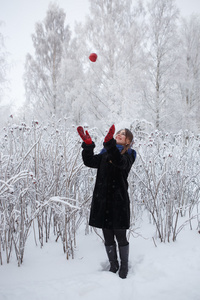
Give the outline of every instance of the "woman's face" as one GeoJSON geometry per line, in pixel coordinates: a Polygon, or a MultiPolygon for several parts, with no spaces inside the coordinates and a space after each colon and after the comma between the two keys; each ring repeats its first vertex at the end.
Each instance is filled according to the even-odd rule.
{"type": "Polygon", "coordinates": [[[116,143],[120,145],[126,145],[126,133],[124,128],[123,130],[119,131],[115,136],[116,143]]]}

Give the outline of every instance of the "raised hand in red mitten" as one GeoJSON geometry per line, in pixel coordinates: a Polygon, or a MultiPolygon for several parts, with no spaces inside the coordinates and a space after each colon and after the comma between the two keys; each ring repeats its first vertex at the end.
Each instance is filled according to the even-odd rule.
{"type": "Polygon", "coordinates": [[[92,140],[87,130],[86,130],[84,134],[84,130],[82,126],[78,126],[80,127],[77,127],[77,130],[80,136],[85,143],[89,145],[90,144],[92,144],[92,140]]]}
{"type": "Polygon", "coordinates": [[[104,142],[107,142],[111,140],[112,139],[115,132],[115,125],[112,125],[109,130],[109,131],[106,136],[104,140],[104,142]]]}

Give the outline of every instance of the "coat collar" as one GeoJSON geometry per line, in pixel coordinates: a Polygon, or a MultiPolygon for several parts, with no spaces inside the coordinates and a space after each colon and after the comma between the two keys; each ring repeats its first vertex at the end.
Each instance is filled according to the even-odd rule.
{"type": "MultiPolygon", "coordinates": [[[[120,152],[124,149],[124,146],[122,145],[116,144],[116,146],[120,152]]],[[[105,153],[106,152],[108,151],[104,148],[103,148],[100,153],[101,154],[105,153]]],[[[128,150],[128,154],[131,154],[132,149],[129,148],[128,150]]]]}

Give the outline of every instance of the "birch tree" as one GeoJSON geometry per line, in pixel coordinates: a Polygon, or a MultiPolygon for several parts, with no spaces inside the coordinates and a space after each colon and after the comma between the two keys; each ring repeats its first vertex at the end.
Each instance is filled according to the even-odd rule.
{"type": "MultiPolygon", "coordinates": [[[[6,49],[5,40],[5,39],[4,35],[3,35],[0,30],[0,101],[1,111],[1,116],[0,125],[3,126],[6,120],[6,119],[10,114],[10,109],[12,105],[10,99],[6,99],[9,85],[8,75],[8,71],[10,67],[9,59],[9,55],[6,49]]],[[[0,19],[0,29],[3,25],[3,23],[0,19]]]]}
{"type": "Polygon", "coordinates": [[[157,129],[162,129],[165,125],[170,123],[170,119],[174,111],[174,106],[175,92],[177,88],[175,78],[177,67],[177,48],[179,44],[176,31],[177,27],[178,11],[175,5],[175,0],[153,0],[148,2],[147,9],[146,23],[148,27],[148,31],[146,37],[145,57],[144,61],[146,70],[143,75],[143,101],[145,102],[146,112],[149,112],[150,116],[146,115],[155,125],[157,129]]]}
{"type": "Polygon", "coordinates": [[[61,63],[59,84],[60,88],[60,98],[63,98],[63,101],[60,102],[62,106],[60,108],[60,116],[62,113],[62,108],[64,107],[69,108],[62,114],[65,115],[67,110],[67,123],[79,124],[83,121],[82,117],[87,96],[83,87],[86,79],[84,75],[83,67],[84,63],[82,59],[82,54],[80,54],[81,50],[78,46],[77,37],[75,37],[71,40],[70,45],[65,45],[62,59],[61,63]]]}
{"type": "MultiPolygon", "coordinates": [[[[8,68],[7,59],[7,54],[5,49],[4,38],[3,34],[0,31],[0,103],[2,100],[3,92],[5,85],[5,84],[7,80],[7,66],[8,68]]],[[[0,27],[2,26],[2,22],[0,20],[0,27]]]]}
{"type": "Polygon", "coordinates": [[[181,74],[179,82],[179,86],[181,94],[182,120],[182,127],[195,131],[200,129],[200,121],[199,117],[200,109],[200,88],[199,84],[200,80],[200,17],[197,15],[193,15],[188,19],[183,19],[181,23],[180,31],[182,43],[182,49],[180,73],[181,74]]]}
{"type": "Polygon", "coordinates": [[[59,98],[59,85],[60,67],[63,50],[63,44],[69,43],[71,34],[69,26],[65,26],[65,19],[66,15],[63,9],[59,8],[56,4],[50,4],[44,21],[36,23],[35,34],[32,35],[33,45],[35,49],[35,53],[34,57],[30,54],[28,54],[26,59],[25,82],[26,96],[27,102],[38,117],[50,116],[54,115],[59,116],[59,103],[62,99],[59,98]]]}
{"type": "Polygon", "coordinates": [[[132,113],[137,106],[134,102],[137,97],[133,94],[134,88],[134,82],[138,75],[139,59],[141,36],[137,21],[141,12],[139,9],[133,13],[132,6],[132,1],[126,0],[106,1],[108,0],[95,0],[90,2],[90,14],[87,18],[84,26],[79,25],[76,29],[77,36],[86,57],[84,57],[86,78],[84,88],[87,94],[87,101],[85,104],[85,115],[88,118],[91,114],[95,120],[95,125],[103,119],[110,124],[113,120],[118,121],[124,118],[132,117],[132,113]],[[91,52],[96,52],[98,55],[98,60],[94,63],[89,62],[88,57],[91,52]]]}

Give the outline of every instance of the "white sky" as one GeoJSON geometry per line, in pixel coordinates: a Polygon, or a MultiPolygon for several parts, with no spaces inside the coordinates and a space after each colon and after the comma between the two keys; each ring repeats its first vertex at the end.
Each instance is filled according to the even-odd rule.
{"type": "MultiPolygon", "coordinates": [[[[35,32],[35,22],[42,21],[45,17],[48,6],[51,1],[47,0],[0,0],[0,21],[4,21],[4,25],[0,27],[0,31],[4,35],[5,39],[6,50],[10,53],[10,60],[12,64],[11,70],[9,74],[10,86],[10,91],[6,93],[6,97],[5,100],[12,99],[12,101],[18,105],[24,101],[24,90],[22,77],[24,72],[24,66],[25,58],[27,53],[33,53],[33,49],[31,37],[31,34],[35,32]]],[[[75,21],[84,21],[85,15],[89,13],[89,0],[57,0],[53,2],[58,3],[61,8],[63,8],[66,13],[66,23],[71,25],[70,26],[72,30],[75,21]]],[[[200,13],[200,0],[176,0],[182,16],[187,16],[193,13],[200,13]]]]}

